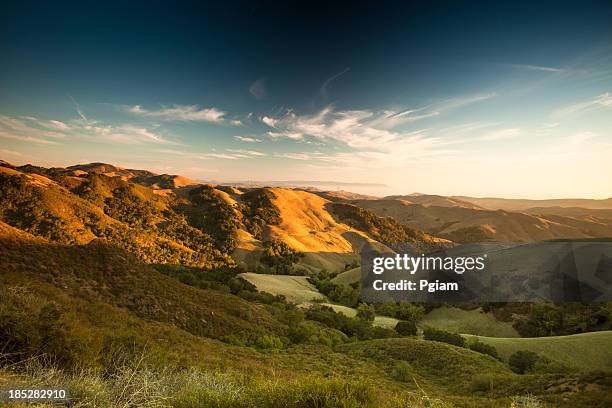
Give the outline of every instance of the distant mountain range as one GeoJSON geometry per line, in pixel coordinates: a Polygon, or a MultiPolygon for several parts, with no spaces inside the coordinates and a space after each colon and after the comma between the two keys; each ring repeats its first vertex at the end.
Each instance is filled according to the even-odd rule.
{"type": "Polygon", "coordinates": [[[380,198],[343,191],[328,191],[311,188],[253,187],[242,185],[215,185],[203,184],[179,175],[161,174],[100,163],[81,164],[62,168],[48,168],[32,165],[16,166],[1,161],[0,169],[2,195],[0,221],[31,234],[66,243],[87,243],[98,238],[106,239],[152,263],[179,259],[184,263],[200,266],[239,263],[251,268],[258,264],[266,241],[278,240],[305,254],[298,264],[307,274],[322,270],[336,271],[357,260],[364,247],[375,246],[392,252],[402,241],[426,250],[467,242],[525,242],[560,239],[612,238],[612,199],[525,200],[418,194],[380,198]]]}

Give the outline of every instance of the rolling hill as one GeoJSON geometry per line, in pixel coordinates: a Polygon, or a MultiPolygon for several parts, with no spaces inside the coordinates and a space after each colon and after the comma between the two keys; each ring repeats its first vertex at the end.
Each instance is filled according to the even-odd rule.
{"type": "MultiPolygon", "coordinates": [[[[221,394],[236,406],[279,406],[279,401],[292,401],[299,406],[331,397],[337,406],[396,407],[448,406],[436,397],[459,406],[507,406],[512,395],[531,393],[556,406],[605,406],[609,402],[609,374],[581,372],[590,368],[604,368],[609,337],[593,333],[574,338],[521,339],[480,337],[482,342],[494,344],[505,359],[516,350],[531,349],[564,365],[563,370],[522,376],[512,372],[506,363],[469,349],[416,338],[402,337],[393,329],[399,320],[390,317],[356,318],[356,309],[334,304],[306,279],[311,274],[345,287],[359,279],[360,269],[355,263],[361,252],[372,247],[388,253],[407,243],[424,251],[462,251],[449,236],[461,237],[444,218],[473,216],[474,225],[481,225],[488,216],[500,231],[494,238],[529,235],[558,237],[569,231],[583,231],[584,225],[599,224],[592,234],[605,230],[606,209],[590,214],[575,209],[542,215],[485,210],[457,199],[429,198],[376,199],[343,193],[335,195],[301,189],[209,185],[174,176],[98,163],[48,169],[34,165],[16,166],[3,162],[0,166],[0,342],[3,346],[0,361],[15,363],[44,354],[53,364],[15,370],[0,367],[0,387],[18,378],[25,385],[34,377],[71,381],[93,395],[121,378],[124,362],[137,361],[137,370],[130,373],[169,390],[178,384],[206,383],[206,391],[220,389],[215,398],[199,405],[207,406],[221,394]],[[579,347],[589,347],[582,366],[570,352],[579,347]],[[558,383],[573,385],[559,400],[558,383]],[[291,275],[281,274],[274,268],[285,261],[291,275]],[[241,392],[239,398],[227,391],[230,384],[241,392]],[[422,218],[417,224],[406,207],[422,218]],[[210,383],[200,379],[217,372],[210,383]],[[306,307],[319,302],[330,307],[306,307]],[[275,402],[260,403],[265,395],[275,402]],[[303,305],[298,308],[284,299],[303,305]]],[[[424,319],[429,325],[468,333],[514,336],[509,325],[494,320],[490,314],[447,308],[434,309],[424,319]]],[[[181,391],[183,406],[193,406],[205,393],[200,388],[181,391]]],[[[519,246],[517,250],[527,258],[528,247],[519,246]]]]}
{"type": "Polygon", "coordinates": [[[525,211],[532,208],[543,207],[577,207],[587,209],[612,209],[612,198],[602,199],[555,199],[541,200],[519,199],[496,198],[490,197],[480,198],[464,196],[454,196],[449,198],[468,202],[483,208],[494,210],[502,209],[508,211],[525,211]]]}
{"type": "Polygon", "coordinates": [[[612,331],[602,331],[564,336],[525,338],[510,338],[475,336],[464,336],[470,338],[476,338],[480,341],[495,347],[501,357],[507,361],[510,355],[520,350],[526,350],[531,351],[571,367],[586,371],[597,370],[610,370],[612,363],[612,349],[610,345],[612,341],[612,331]]]}
{"type": "Polygon", "coordinates": [[[392,217],[401,223],[413,228],[419,228],[430,233],[447,238],[456,242],[479,242],[488,241],[511,242],[520,241],[524,242],[557,239],[574,239],[608,237],[612,236],[612,221],[607,213],[600,217],[596,214],[587,216],[584,209],[580,217],[573,214],[562,215],[556,212],[537,211],[531,214],[498,210],[489,210],[448,205],[444,206],[414,204],[401,199],[383,199],[379,200],[365,200],[351,201],[356,205],[369,210],[380,216],[392,217]]]}

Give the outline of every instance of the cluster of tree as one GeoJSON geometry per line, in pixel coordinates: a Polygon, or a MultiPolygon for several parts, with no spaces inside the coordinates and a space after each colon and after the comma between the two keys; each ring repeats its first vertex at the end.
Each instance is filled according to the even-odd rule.
{"type": "Polygon", "coordinates": [[[365,232],[377,241],[381,242],[394,249],[400,251],[404,251],[411,248],[422,250],[432,249],[436,245],[430,241],[425,233],[408,227],[400,223],[391,217],[381,217],[363,208],[351,204],[341,203],[332,203],[332,209],[341,221],[354,228],[365,232]]]}
{"type": "Polygon", "coordinates": [[[397,302],[387,302],[374,304],[377,314],[396,318],[402,320],[418,323],[427,311],[424,305],[403,301],[397,302]]]}
{"type": "Polygon", "coordinates": [[[281,221],[279,209],[274,205],[273,201],[276,197],[274,193],[268,189],[254,189],[241,195],[242,204],[238,207],[243,215],[243,224],[246,230],[258,239],[263,239],[263,229],[265,225],[279,225],[281,221]]]}
{"type": "Polygon", "coordinates": [[[574,302],[558,304],[546,303],[483,303],[483,310],[492,312],[500,320],[515,320],[514,327],[523,337],[532,337],[553,336],[574,334],[599,330],[609,330],[612,326],[612,302],[583,304],[574,302]]]}
{"type": "Polygon", "coordinates": [[[237,212],[232,205],[228,203],[216,193],[213,187],[205,185],[190,191],[189,196],[192,206],[180,206],[179,210],[185,213],[191,225],[206,232],[214,238],[215,246],[223,252],[230,253],[236,248],[236,231],[242,224],[237,212]]]}
{"type": "Polygon", "coordinates": [[[319,322],[330,328],[338,330],[350,337],[354,337],[361,340],[384,338],[393,337],[398,337],[397,332],[392,329],[388,329],[372,325],[374,318],[374,312],[372,307],[364,305],[359,307],[357,316],[353,317],[349,317],[341,313],[337,313],[330,307],[323,305],[314,305],[306,311],[305,317],[307,319],[319,322]]]}
{"type": "Polygon", "coordinates": [[[437,329],[428,327],[423,330],[423,336],[425,340],[436,341],[454,345],[460,347],[465,347],[465,339],[459,334],[437,329]]]}
{"type": "Polygon", "coordinates": [[[73,244],[77,242],[70,230],[70,226],[66,221],[59,218],[54,215],[45,207],[38,205],[42,195],[40,190],[32,187],[24,176],[20,175],[0,174],[0,219],[8,224],[20,229],[45,238],[67,244],[73,244]]]}
{"type": "Polygon", "coordinates": [[[534,352],[521,350],[514,353],[509,357],[508,363],[511,369],[515,372],[519,374],[523,374],[532,370],[533,370],[539,358],[538,354],[534,352]]]}
{"type": "Polygon", "coordinates": [[[139,198],[132,190],[129,186],[123,186],[113,191],[113,195],[104,200],[104,212],[111,217],[125,223],[131,227],[148,230],[155,228],[156,224],[159,219],[159,211],[150,203],[139,198]]]}
{"type": "Polygon", "coordinates": [[[460,347],[466,347],[474,351],[491,356],[496,359],[501,360],[501,359],[495,347],[481,342],[477,339],[470,342],[466,342],[465,338],[458,334],[429,327],[426,327],[423,332],[423,336],[425,340],[436,341],[454,345],[460,347]]]}
{"type": "Polygon", "coordinates": [[[284,242],[279,240],[264,241],[264,249],[261,258],[261,262],[265,265],[272,268],[276,274],[292,274],[293,270],[293,264],[298,262],[300,258],[304,256],[302,252],[294,250],[294,249],[284,242]]]}
{"type": "Polygon", "coordinates": [[[311,277],[309,280],[317,289],[320,292],[335,302],[350,307],[356,307],[359,302],[360,290],[359,281],[349,285],[338,284],[331,281],[331,276],[327,273],[324,272],[315,277],[311,277]]]}

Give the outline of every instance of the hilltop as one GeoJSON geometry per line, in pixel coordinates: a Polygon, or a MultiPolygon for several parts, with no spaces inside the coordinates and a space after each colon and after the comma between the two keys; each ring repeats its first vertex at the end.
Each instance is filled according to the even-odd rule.
{"type": "Polygon", "coordinates": [[[429,204],[419,204],[401,199],[386,198],[377,200],[353,200],[351,203],[369,210],[380,216],[392,217],[401,223],[413,228],[419,228],[427,232],[458,242],[474,242],[493,241],[508,242],[521,241],[525,242],[555,239],[574,239],[612,237],[612,219],[606,210],[572,209],[562,209],[558,207],[533,209],[523,212],[513,212],[506,210],[492,210],[472,205],[466,205],[462,202],[433,200],[420,200],[429,204]]]}
{"type": "Polygon", "coordinates": [[[261,257],[267,242],[280,241],[305,255],[297,262],[304,273],[314,273],[320,270],[341,271],[348,264],[356,262],[361,251],[372,246],[384,251],[393,243],[379,234],[376,225],[385,225],[385,230],[403,230],[395,239],[407,240],[420,247],[436,248],[440,240],[407,227],[395,224],[355,207],[347,207],[340,213],[333,202],[312,192],[277,187],[249,188],[202,184],[181,176],[155,173],[144,170],[129,169],[104,163],[91,163],[59,168],[46,168],[30,165],[15,167],[0,167],[3,194],[0,221],[55,242],[85,244],[101,237],[133,253],[147,263],[181,263],[194,266],[215,267],[224,265],[232,267],[236,262],[248,268],[263,267],[261,257]],[[347,208],[355,213],[347,219],[347,208]],[[359,221],[367,217],[367,223],[359,221]]]}

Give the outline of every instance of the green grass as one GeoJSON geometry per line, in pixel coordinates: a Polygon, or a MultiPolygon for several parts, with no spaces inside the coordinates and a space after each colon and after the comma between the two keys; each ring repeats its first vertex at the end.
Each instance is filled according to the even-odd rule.
{"type": "Polygon", "coordinates": [[[248,272],[240,275],[243,278],[256,286],[259,291],[267,292],[276,295],[284,295],[288,301],[293,303],[300,304],[308,302],[323,300],[327,300],[325,296],[323,295],[308,281],[306,276],[275,275],[265,274],[260,274],[248,272]]]}
{"type": "MultiPolygon", "coordinates": [[[[496,348],[500,356],[507,362],[510,355],[519,350],[526,350],[535,352],[550,359],[576,369],[587,371],[598,370],[612,370],[612,331],[603,331],[564,336],[528,338],[499,338],[478,336],[479,340],[496,348]]],[[[464,335],[471,339],[477,336],[464,335]]]]}
{"type": "MultiPolygon", "coordinates": [[[[249,377],[236,372],[219,372],[194,369],[156,369],[148,366],[144,359],[137,359],[125,365],[118,365],[104,375],[98,372],[84,370],[72,372],[63,371],[44,365],[35,360],[26,363],[19,375],[7,370],[0,369],[0,386],[4,388],[60,388],[69,390],[70,406],[77,408],[135,407],[176,408],[208,407],[215,408],[399,408],[405,407],[422,408],[428,407],[449,408],[453,407],[436,399],[436,405],[431,405],[431,400],[416,394],[403,392],[397,393],[382,400],[378,390],[373,382],[361,379],[329,378],[312,375],[293,380],[278,375],[249,377]]],[[[32,405],[16,403],[15,408],[27,407],[32,405]]],[[[38,404],[35,406],[56,406],[52,404],[38,404]]]]}
{"type": "Polygon", "coordinates": [[[356,282],[359,282],[361,278],[361,267],[358,267],[342,272],[332,279],[332,282],[338,284],[349,285],[356,282]]]}
{"type": "Polygon", "coordinates": [[[441,307],[435,309],[423,317],[419,324],[422,328],[427,326],[452,332],[484,336],[494,337],[515,338],[520,337],[519,333],[512,327],[512,323],[497,321],[493,315],[489,313],[483,313],[480,309],[470,310],[464,310],[452,307],[441,307]]]}
{"type": "MultiPolygon", "coordinates": [[[[320,302],[323,301],[321,304],[331,307],[338,313],[342,313],[349,317],[354,317],[357,313],[355,309],[345,306],[329,303],[325,303],[328,299],[318,291],[313,285],[309,283],[306,276],[277,275],[250,273],[244,273],[239,276],[256,286],[257,290],[267,292],[276,295],[284,295],[288,301],[298,304],[308,304],[314,301],[320,302]]],[[[397,319],[385,316],[376,316],[373,324],[380,327],[389,328],[393,329],[399,320],[397,319]]]]}

